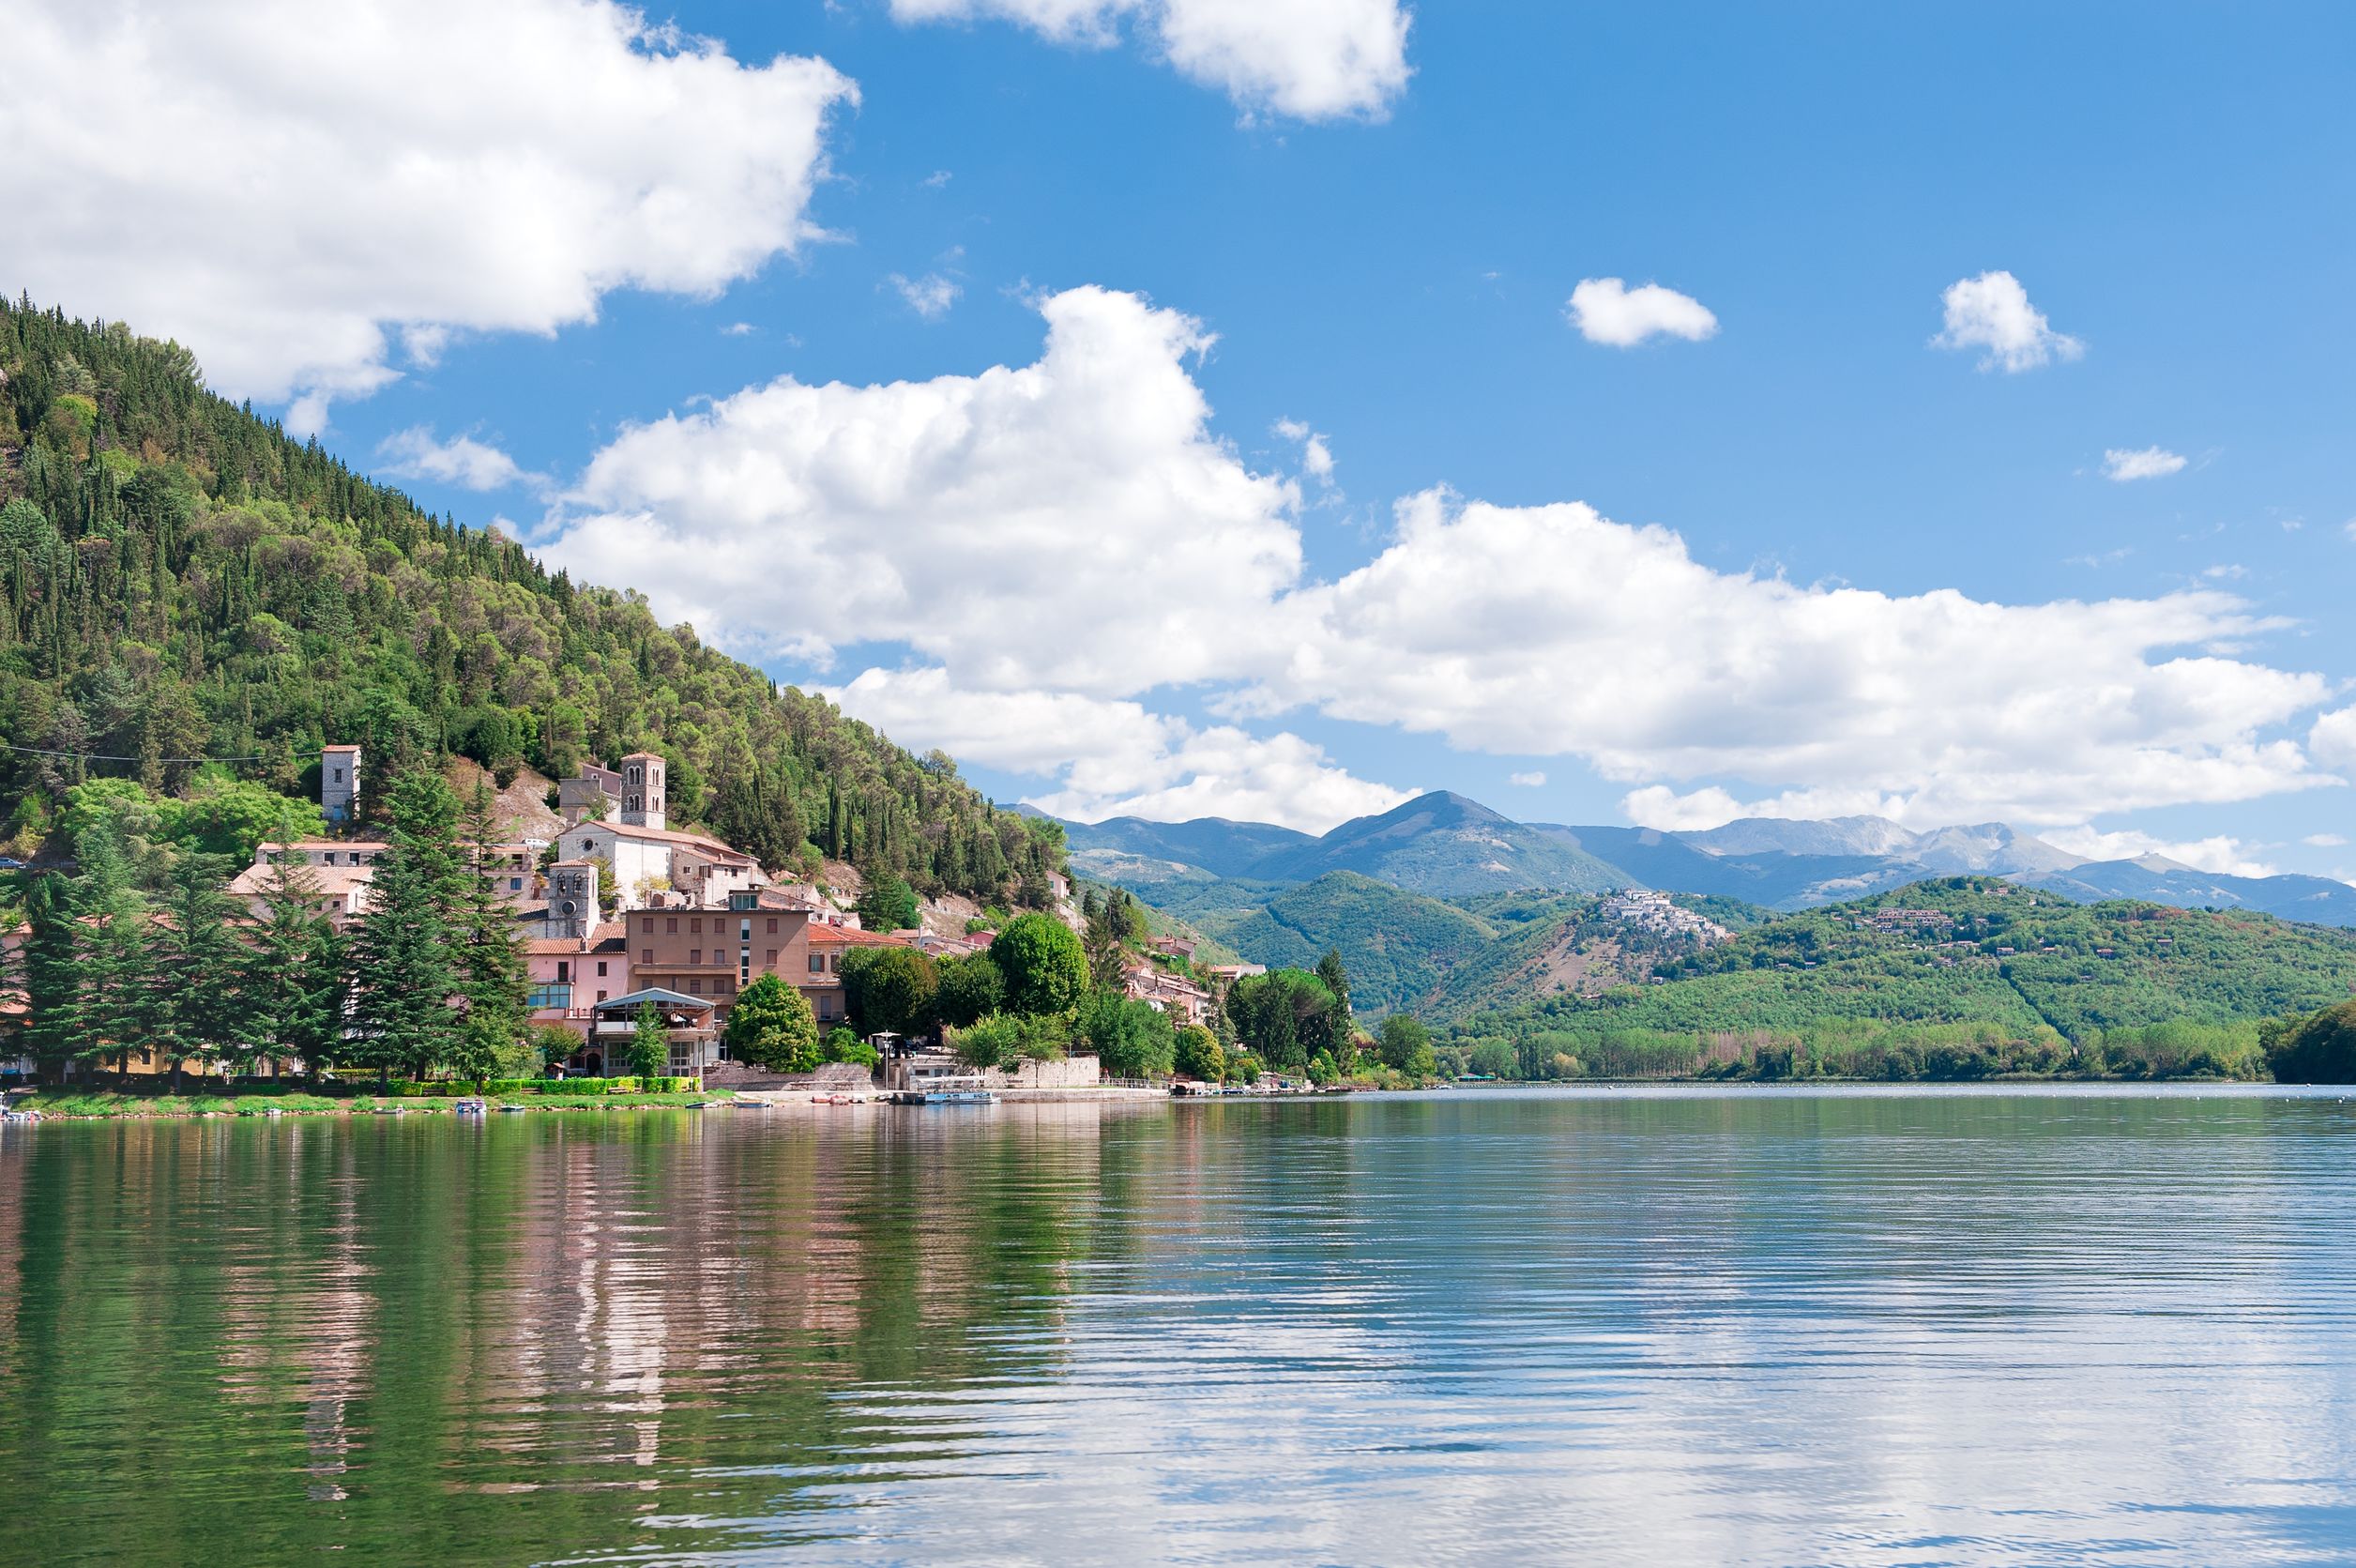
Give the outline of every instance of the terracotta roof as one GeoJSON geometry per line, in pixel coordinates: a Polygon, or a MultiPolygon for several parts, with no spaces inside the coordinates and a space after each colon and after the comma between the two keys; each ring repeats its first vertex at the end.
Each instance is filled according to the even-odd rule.
{"type": "Polygon", "coordinates": [[[901,937],[858,929],[813,922],[809,929],[809,943],[813,946],[842,945],[846,946],[889,946],[904,947],[914,945],[901,937]]]}
{"type": "Polygon", "coordinates": [[[610,831],[620,837],[668,843],[698,848],[717,857],[752,864],[752,859],[708,835],[645,828],[602,821],[593,822],[585,821],[566,831],[580,831],[593,829],[610,831]]]}
{"type": "MultiPolygon", "coordinates": [[[[371,887],[377,868],[372,865],[302,865],[287,867],[288,871],[300,876],[321,896],[342,897],[356,890],[371,887]]],[[[241,896],[259,895],[270,886],[272,867],[266,863],[244,868],[229,884],[228,892],[241,896]]]]}
{"type": "Polygon", "coordinates": [[[324,753],[357,753],[360,751],[360,747],[356,744],[334,744],[322,747],[324,753]]]}

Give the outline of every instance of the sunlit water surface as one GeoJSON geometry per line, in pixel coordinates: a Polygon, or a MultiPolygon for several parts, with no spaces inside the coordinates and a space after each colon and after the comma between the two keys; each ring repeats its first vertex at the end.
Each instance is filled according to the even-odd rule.
{"type": "Polygon", "coordinates": [[[2208,1090],[1459,1093],[1308,1103],[561,1115],[0,1128],[0,1561],[37,1563],[489,1562],[1263,1562],[2253,1563],[2356,1560],[2356,1110],[2339,1093],[2208,1090]]]}

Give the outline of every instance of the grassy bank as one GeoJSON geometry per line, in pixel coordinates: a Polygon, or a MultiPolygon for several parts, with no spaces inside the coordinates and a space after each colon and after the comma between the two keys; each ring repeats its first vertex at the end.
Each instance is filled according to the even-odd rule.
{"type": "MultiPolygon", "coordinates": [[[[329,1096],[303,1093],[197,1093],[159,1095],[55,1089],[44,1089],[13,1102],[12,1108],[35,1110],[45,1118],[98,1119],[185,1119],[205,1116],[257,1118],[276,1110],[291,1116],[373,1115],[380,1107],[396,1108],[408,1115],[453,1115],[454,1100],[371,1095],[329,1096]]],[[[726,1096],[698,1091],[630,1091],[614,1093],[590,1091],[485,1096],[494,1109],[509,1104],[531,1110],[586,1111],[654,1107],[679,1108],[726,1096]]]]}

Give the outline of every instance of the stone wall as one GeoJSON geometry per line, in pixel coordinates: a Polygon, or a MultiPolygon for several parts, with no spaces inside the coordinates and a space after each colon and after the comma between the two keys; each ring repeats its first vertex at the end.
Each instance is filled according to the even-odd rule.
{"type": "Polygon", "coordinates": [[[1093,1055],[1069,1057],[1060,1060],[1033,1060],[1025,1062],[1011,1074],[995,1069],[987,1077],[996,1087],[1030,1088],[1063,1088],[1094,1087],[1102,1081],[1100,1059],[1093,1055]]]}

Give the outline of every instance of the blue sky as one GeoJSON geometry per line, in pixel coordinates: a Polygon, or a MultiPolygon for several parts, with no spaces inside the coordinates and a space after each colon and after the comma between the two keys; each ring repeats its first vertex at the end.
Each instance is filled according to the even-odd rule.
{"type": "MultiPolygon", "coordinates": [[[[511,26],[437,27],[429,6],[390,10],[383,75],[434,85],[433,113],[302,91],[330,59],[230,64],[156,44],[144,86],[278,193],[233,186],[193,267],[84,223],[45,250],[0,238],[0,282],[190,341],[218,385],[319,423],[331,447],[463,519],[496,518],[578,571],[646,593],[784,678],[828,689],[909,745],[950,744],[992,792],[1072,811],[1273,815],[1313,828],[1420,787],[1456,787],[1527,819],[1702,824],[1733,811],[1885,811],[1917,826],[2000,815],[2090,854],[2162,847],[2199,864],[2350,874],[2356,638],[2343,611],[2356,544],[2350,448],[2356,160],[2343,76],[2356,19],[2334,7],[1605,7],[1331,0],[845,0],[787,7],[684,5],[651,15],[707,42],[692,110],[663,75],[678,46],[577,0],[519,0],[511,26]],[[1951,285],[2001,272],[2047,325],[2025,369],[1984,368],[1984,348],[1936,346],[1951,285]],[[1707,335],[1593,343],[1566,315],[1574,287],[1608,278],[1673,289],[1709,313],[1707,335]],[[342,160],[398,213],[371,257],[295,210],[342,160]],[[589,207],[656,190],[661,232],[621,238],[589,207]],[[380,168],[410,141],[448,172],[436,195],[380,168]],[[2152,478],[2109,479],[2107,454],[2152,451],[2152,478]],[[264,337],[241,299],[303,304],[264,337]],[[206,69],[239,73],[236,106],[205,99],[206,69]],[[944,422],[1009,438],[938,450],[944,422]],[[760,394],[781,376],[844,395],[760,394]],[[1381,57],[1406,16],[1404,75],[1381,57]]],[[[19,110],[102,124],[97,61],[112,23],[58,9],[25,58],[19,110]]],[[[118,209],[166,206],[209,176],[168,168],[121,190],[118,209]]],[[[68,204],[87,170],[11,195],[18,213],[68,204]]]]}

